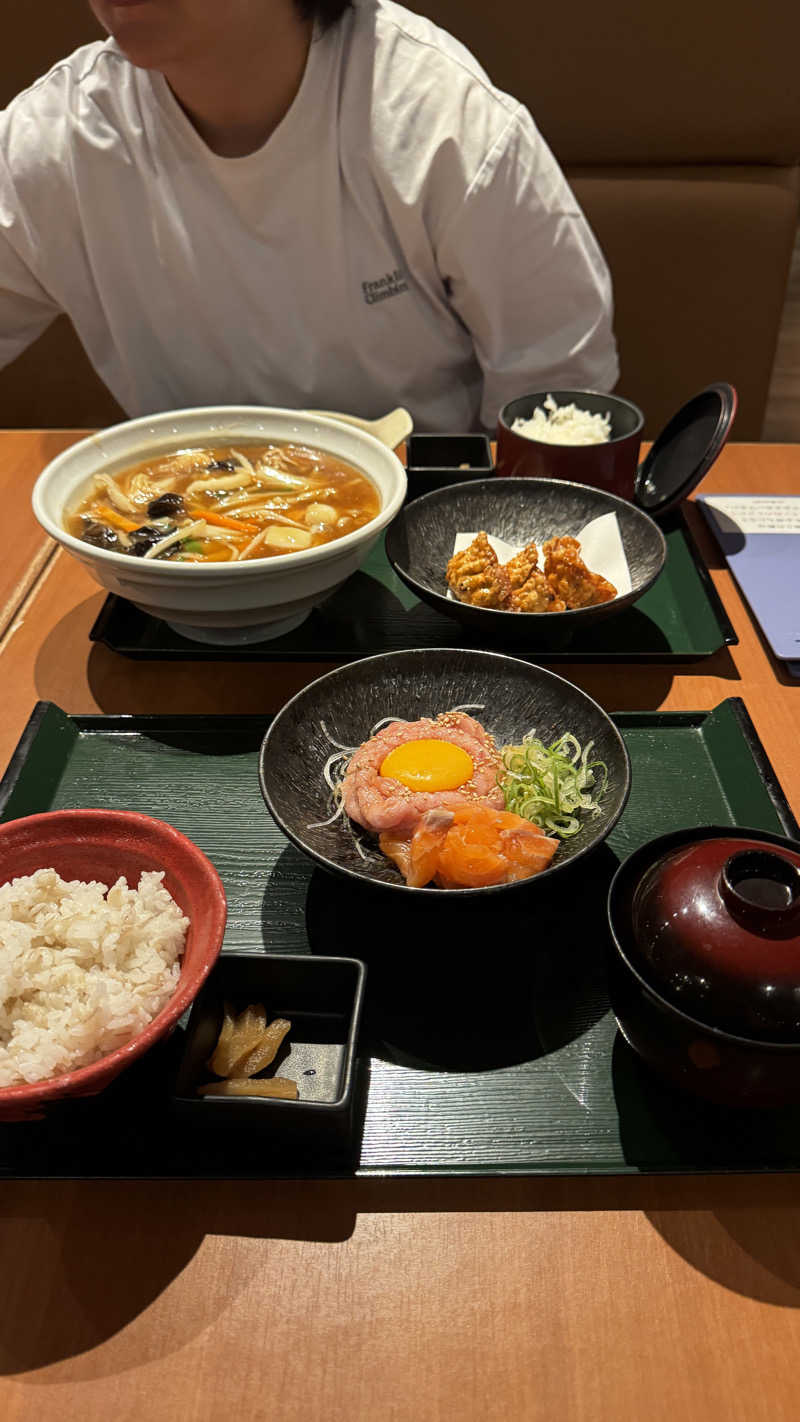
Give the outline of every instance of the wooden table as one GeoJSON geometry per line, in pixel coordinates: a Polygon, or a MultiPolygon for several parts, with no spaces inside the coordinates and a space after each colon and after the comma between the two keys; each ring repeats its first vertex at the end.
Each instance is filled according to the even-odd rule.
{"type": "Polygon", "coordinates": [[[0,566],[0,637],[19,612],[26,598],[54,552],[53,544],[36,522],[30,507],[31,473],[37,473],[48,462],[80,436],[80,431],[47,431],[8,433],[3,440],[3,458],[0,467],[0,485],[10,517],[6,526],[11,536],[4,549],[0,566]]]}
{"type": "MultiPolygon", "coordinates": [[[[697,1422],[795,1422],[800,1334],[800,1209],[797,1176],[378,1181],[232,1183],[20,1182],[2,1187],[3,1326],[0,1330],[0,1414],[7,1422],[58,1419],[300,1419],[532,1419],[536,1422],[672,1422],[676,1415],[697,1422]]],[[[323,668],[308,666],[131,663],[86,640],[103,598],[83,570],[59,552],[47,563],[0,645],[0,761],[6,762],[36,698],[52,699],[68,711],[270,711],[323,668]]],[[[800,693],[769,656],[698,517],[694,527],[741,641],[700,663],[675,666],[558,666],[609,709],[708,709],[730,695],[743,696],[796,815],[800,813],[800,693]]],[[[730,446],[724,451],[703,490],[800,493],[800,446],[730,446]]],[[[24,526],[25,493],[47,454],[39,434],[0,436],[4,470],[14,469],[13,515],[24,526]]]]}

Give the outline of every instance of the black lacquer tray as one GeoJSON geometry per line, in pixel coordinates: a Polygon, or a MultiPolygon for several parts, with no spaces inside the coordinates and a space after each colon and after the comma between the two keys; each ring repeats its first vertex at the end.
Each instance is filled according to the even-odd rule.
{"type": "Polygon", "coordinates": [[[461,909],[450,903],[406,911],[316,870],[277,830],[261,801],[256,770],[258,750],[268,717],[70,717],[48,702],[37,706],[0,787],[2,818],[77,805],[138,809],[168,820],[193,838],[217,864],[229,899],[229,919],[223,951],[341,954],[362,958],[369,967],[358,1059],[356,1129],[351,1151],[339,1158],[313,1146],[289,1157],[262,1132],[218,1136],[175,1121],[169,1097],[184,1042],[182,1027],[95,1099],[62,1104],[45,1122],[0,1126],[0,1177],[232,1177],[364,1174],[599,1174],[657,1172],[794,1170],[800,1168],[800,1109],[758,1115],[712,1108],[661,1087],[622,1043],[607,1005],[605,902],[609,880],[620,859],[645,840],[673,828],[714,822],[798,834],[795,822],[741,701],[731,698],[709,713],[623,713],[615,716],[631,755],[634,787],[626,811],[606,843],[551,894],[535,888],[461,909]]]}
{"type": "MultiPolygon", "coordinates": [[[[397,577],[386,559],[382,538],[361,569],[294,631],[278,639],[242,647],[204,645],[183,638],[162,621],[149,617],[122,598],[108,596],[91,630],[89,637],[124,655],[138,659],[238,661],[345,661],[384,652],[429,647],[483,647],[483,643],[456,621],[421,603],[397,577]]],[[[564,648],[543,650],[515,642],[511,654],[549,663],[568,661],[690,661],[708,656],[738,640],[683,514],[678,512],[661,521],[667,544],[667,564],[653,587],[632,607],[595,624],[564,648]]],[[[504,650],[495,644],[489,650],[504,650]]]]}

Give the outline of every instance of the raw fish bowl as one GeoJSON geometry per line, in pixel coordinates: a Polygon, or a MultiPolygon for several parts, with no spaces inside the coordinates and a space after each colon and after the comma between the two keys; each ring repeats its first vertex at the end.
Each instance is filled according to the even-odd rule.
{"type": "Polygon", "coordinates": [[[277,824],[294,844],[326,870],[367,886],[446,899],[456,895],[491,894],[551,882],[602,843],[623,811],[630,788],[630,763],[624,743],[614,724],[598,704],[565,679],[527,662],[490,652],[427,649],[387,654],[361,660],[328,673],[302,690],[275,717],[264,740],[260,758],[260,782],[265,801],[277,824]],[[467,889],[409,888],[394,865],[379,852],[375,838],[360,833],[343,815],[331,822],[331,793],[323,771],[335,745],[355,748],[369,738],[375,724],[390,717],[411,721],[466,706],[499,744],[518,742],[529,729],[548,744],[569,730],[582,742],[594,741],[593,754],[607,765],[608,785],[597,813],[588,815],[578,834],[561,844],[550,866],[532,880],[467,889]]]}

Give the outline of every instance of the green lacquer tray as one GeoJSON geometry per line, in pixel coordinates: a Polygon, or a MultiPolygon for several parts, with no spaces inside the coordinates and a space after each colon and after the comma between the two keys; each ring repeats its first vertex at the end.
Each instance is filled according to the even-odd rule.
{"type": "MultiPolygon", "coordinates": [[[[175,660],[344,661],[407,648],[481,646],[480,642],[459,623],[419,601],[394,574],[386,558],[382,538],[362,568],[296,630],[276,640],[243,647],[217,647],[191,642],[172,630],[165,622],[147,616],[121,597],[108,596],[91,630],[89,637],[130,658],[175,660]]],[[[599,620],[565,648],[543,650],[515,642],[511,654],[551,663],[566,661],[688,661],[708,656],[738,640],[682,513],[678,512],[662,522],[667,544],[666,567],[652,588],[632,607],[612,618],[599,620]]]]}
{"type": "Polygon", "coordinates": [[[611,875],[621,858],[653,836],[679,827],[721,823],[796,835],[799,831],[741,701],[730,698],[710,713],[625,713],[615,716],[632,758],[633,788],[629,804],[606,844],[549,893],[537,886],[461,909],[452,903],[398,906],[316,870],[278,831],[260,800],[256,757],[268,717],[70,717],[46,702],[37,706],[0,788],[0,810],[6,819],[52,808],[94,806],[143,810],[173,823],[205,849],[222,874],[230,906],[224,951],[342,954],[363,958],[368,969],[357,1077],[357,1128],[351,1154],[338,1160],[319,1150],[289,1157],[262,1134],[214,1134],[175,1121],[169,1095],[184,1041],[182,1027],[97,1098],[62,1104],[45,1122],[0,1126],[0,1177],[231,1177],[364,1174],[603,1174],[644,1172],[771,1171],[800,1169],[800,1110],[753,1114],[708,1107],[657,1084],[619,1038],[607,1001],[605,899],[611,875]]]}

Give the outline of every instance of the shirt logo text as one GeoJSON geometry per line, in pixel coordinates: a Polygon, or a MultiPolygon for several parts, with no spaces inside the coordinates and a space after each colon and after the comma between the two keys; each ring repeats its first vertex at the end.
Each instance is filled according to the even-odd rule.
{"type": "Polygon", "coordinates": [[[363,296],[366,304],[373,304],[401,294],[408,291],[408,285],[406,279],[406,274],[402,269],[397,268],[375,280],[361,282],[363,296]]]}

